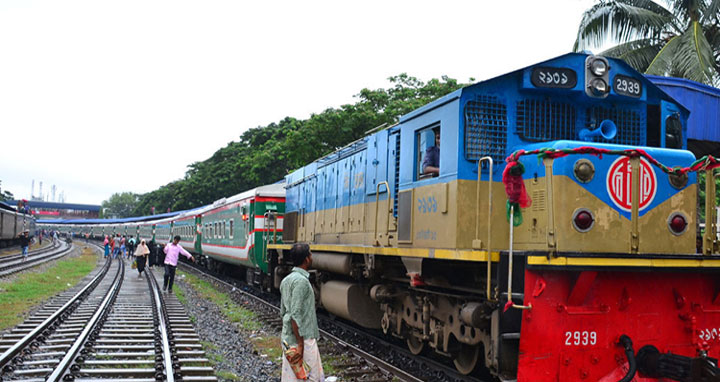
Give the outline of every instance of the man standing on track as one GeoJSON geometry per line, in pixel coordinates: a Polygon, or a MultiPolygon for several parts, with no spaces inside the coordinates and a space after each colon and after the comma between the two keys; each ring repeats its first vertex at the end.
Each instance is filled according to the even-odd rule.
{"type": "Polygon", "coordinates": [[[173,285],[179,254],[182,254],[195,263],[195,258],[178,244],[181,239],[180,235],[176,235],[171,243],[166,244],[163,251],[166,255],[164,260],[165,270],[163,285],[163,291],[167,291],[171,293],[173,285]]]}
{"type": "Polygon", "coordinates": [[[309,278],[308,270],[312,265],[312,254],[308,244],[298,243],[293,245],[288,254],[294,267],[291,273],[282,280],[280,287],[281,296],[282,340],[283,346],[286,356],[283,356],[282,371],[282,382],[298,381],[292,365],[302,365],[303,360],[309,367],[307,381],[320,382],[324,381],[324,375],[317,342],[319,335],[315,306],[315,296],[309,278]],[[292,355],[288,360],[288,349],[292,355]]]}
{"type": "Polygon", "coordinates": [[[26,261],[28,254],[28,248],[30,244],[29,230],[26,230],[20,234],[20,236],[19,234],[21,250],[22,248],[23,261],[26,261]]]}

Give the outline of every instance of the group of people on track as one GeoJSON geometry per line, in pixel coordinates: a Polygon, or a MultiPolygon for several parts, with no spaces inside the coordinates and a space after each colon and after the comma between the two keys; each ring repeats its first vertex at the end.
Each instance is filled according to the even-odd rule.
{"type": "Polygon", "coordinates": [[[162,265],[165,267],[164,284],[163,290],[171,292],[174,281],[175,272],[179,255],[182,254],[194,262],[195,258],[192,255],[179,245],[180,236],[175,236],[172,241],[166,244],[162,247],[157,246],[153,240],[148,244],[143,238],[138,244],[132,235],[128,238],[117,233],[114,237],[106,235],[103,243],[104,249],[104,257],[112,256],[114,260],[119,256],[124,259],[134,259],[134,263],[138,271],[138,278],[142,277],[142,273],[145,269],[146,263],[149,267],[162,265]]]}

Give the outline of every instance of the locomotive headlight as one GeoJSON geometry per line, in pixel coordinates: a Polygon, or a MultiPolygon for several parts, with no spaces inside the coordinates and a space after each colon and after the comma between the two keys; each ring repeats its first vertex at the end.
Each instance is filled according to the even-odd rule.
{"type": "Polygon", "coordinates": [[[585,91],[588,96],[595,98],[604,98],[608,96],[610,92],[609,86],[610,80],[609,75],[610,67],[609,62],[606,58],[599,56],[595,56],[589,55],[585,61],[585,69],[584,73],[585,77],[585,91]]]}
{"type": "Polygon", "coordinates": [[[608,87],[607,83],[602,79],[598,78],[592,80],[589,86],[590,89],[593,94],[594,95],[599,97],[604,95],[607,93],[608,87]]]}
{"type": "Polygon", "coordinates": [[[604,60],[600,59],[596,59],[591,62],[590,67],[591,72],[595,75],[600,77],[604,76],[607,72],[608,66],[607,64],[604,60]]]}

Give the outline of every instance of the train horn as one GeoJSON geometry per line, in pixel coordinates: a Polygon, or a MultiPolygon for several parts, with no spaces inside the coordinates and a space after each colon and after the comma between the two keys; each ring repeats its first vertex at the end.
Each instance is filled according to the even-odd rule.
{"type": "Polygon", "coordinates": [[[617,127],[613,121],[606,119],[601,122],[599,127],[593,130],[586,129],[582,129],[579,134],[579,138],[584,141],[591,141],[595,137],[602,137],[603,139],[610,140],[616,136],[617,132],[617,127]]]}

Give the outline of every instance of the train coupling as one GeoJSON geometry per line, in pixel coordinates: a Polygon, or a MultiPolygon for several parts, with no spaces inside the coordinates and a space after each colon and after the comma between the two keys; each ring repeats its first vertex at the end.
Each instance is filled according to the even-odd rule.
{"type": "Polygon", "coordinates": [[[662,353],[655,347],[651,345],[646,345],[639,350],[636,356],[637,368],[638,372],[645,376],[657,378],[664,378],[682,382],[720,382],[720,368],[718,368],[718,359],[707,357],[706,353],[702,352],[696,357],[688,357],[671,353],[662,353]]]}

